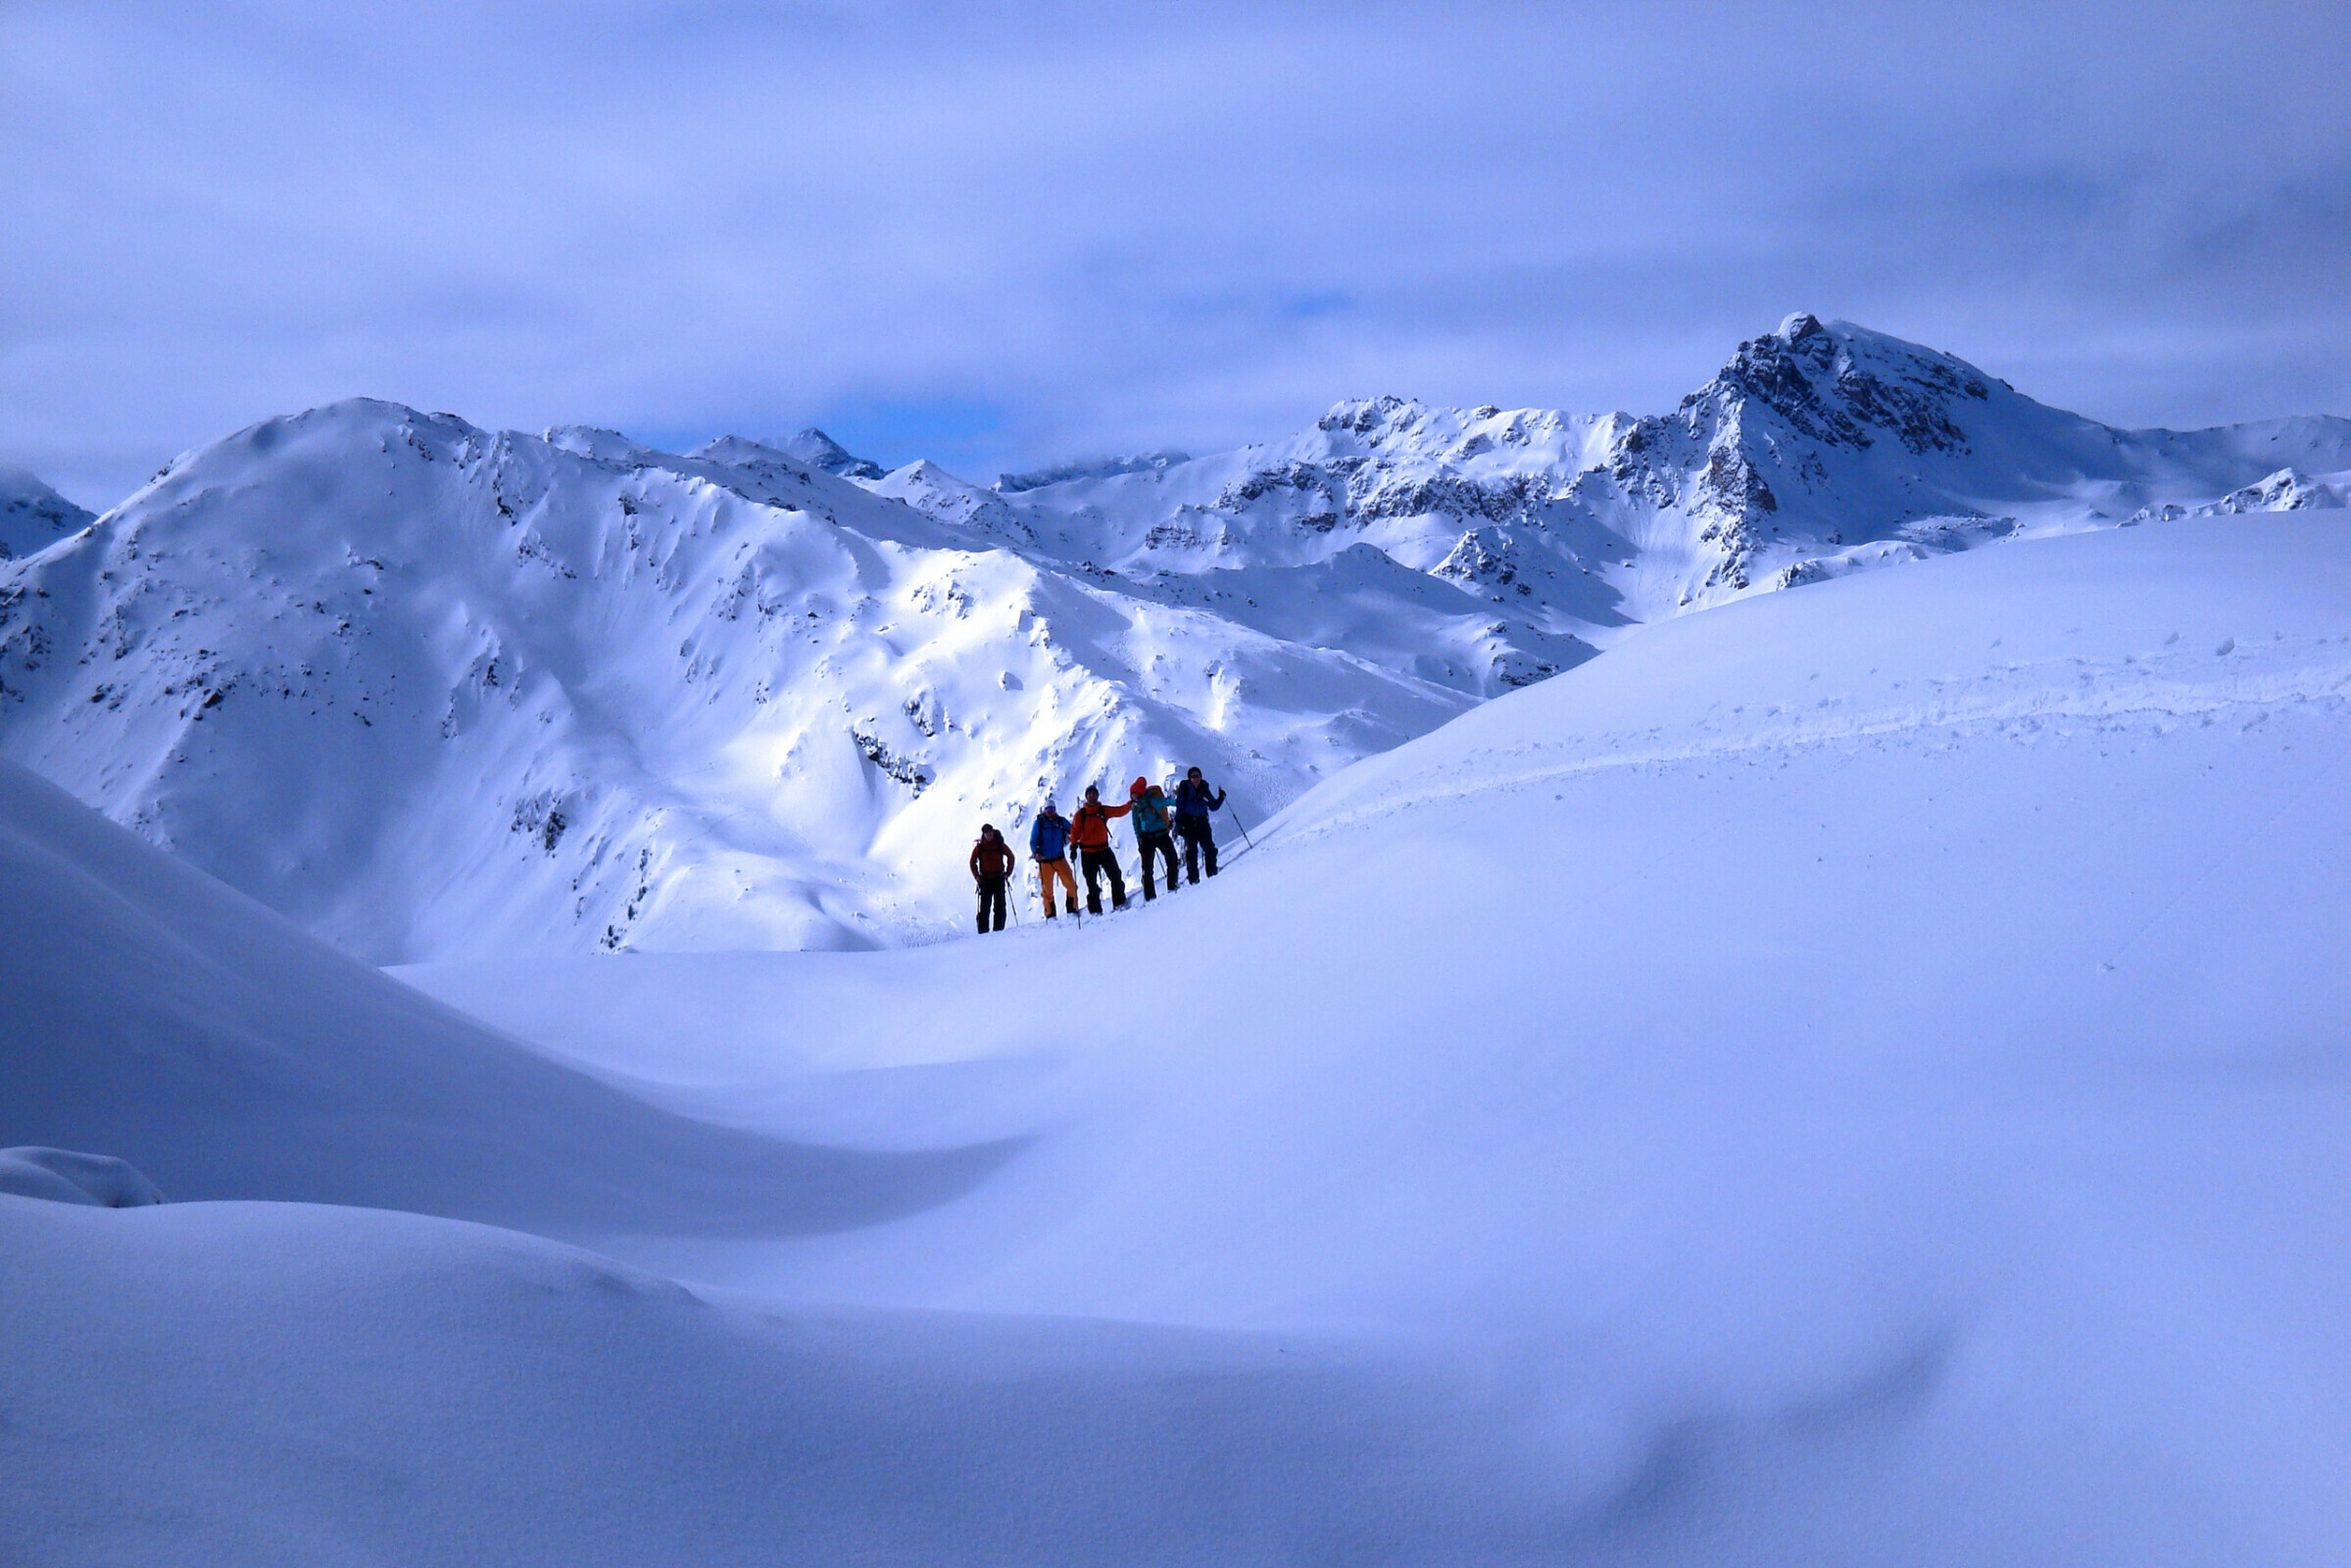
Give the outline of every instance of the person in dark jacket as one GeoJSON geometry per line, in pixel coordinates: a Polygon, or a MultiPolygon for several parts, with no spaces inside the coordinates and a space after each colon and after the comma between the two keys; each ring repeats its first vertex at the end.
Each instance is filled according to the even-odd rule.
{"type": "Polygon", "coordinates": [[[1141,861],[1145,902],[1155,900],[1154,858],[1163,855],[1168,889],[1171,893],[1176,888],[1177,860],[1170,835],[1171,817],[1168,800],[1159,787],[1139,776],[1130,788],[1129,809],[1141,861]]]}
{"type": "Polygon", "coordinates": [[[1126,904],[1123,876],[1110,843],[1109,818],[1129,814],[1131,806],[1105,807],[1101,803],[1099,788],[1087,786],[1084,801],[1071,821],[1071,839],[1079,851],[1080,861],[1087,888],[1089,913],[1102,914],[1099,878],[1105,870],[1112,888],[1112,908],[1123,908],[1126,904]]]}
{"type": "MultiPolygon", "coordinates": [[[[1183,862],[1192,884],[1200,881],[1200,860],[1204,853],[1207,876],[1213,877],[1217,872],[1217,852],[1213,837],[1211,811],[1223,807],[1226,795],[1220,790],[1211,792],[1200,768],[1194,765],[1177,787],[1175,795],[1173,832],[1183,842],[1183,862]]],[[[1175,882],[1172,866],[1169,873],[1170,886],[1175,882]]]]}
{"type": "Polygon", "coordinates": [[[982,934],[1004,930],[1005,919],[1005,888],[1016,862],[1014,855],[994,824],[983,824],[980,835],[971,852],[968,863],[978,889],[977,931],[982,934]]]}
{"type": "Polygon", "coordinates": [[[1066,856],[1072,824],[1057,812],[1056,803],[1049,797],[1032,828],[1030,848],[1038,872],[1046,919],[1055,918],[1054,885],[1057,881],[1064,889],[1068,912],[1073,916],[1077,913],[1078,897],[1076,883],[1066,856]]]}

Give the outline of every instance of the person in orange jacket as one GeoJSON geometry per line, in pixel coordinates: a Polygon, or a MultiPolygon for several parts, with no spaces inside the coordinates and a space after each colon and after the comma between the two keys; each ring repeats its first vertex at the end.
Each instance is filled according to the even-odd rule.
{"type": "Polygon", "coordinates": [[[1127,815],[1132,805],[1106,807],[1101,803],[1099,787],[1087,786],[1082,803],[1071,821],[1071,840],[1079,852],[1082,872],[1087,888],[1089,913],[1102,914],[1099,879],[1105,870],[1110,881],[1113,908],[1123,908],[1126,905],[1123,876],[1110,842],[1109,818],[1127,815]]]}
{"type": "Polygon", "coordinates": [[[1008,879],[1016,864],[1015,856],[995,825],[984,823],[970,855],[968,864],[978,890],[977,931],[982,934],[1004,929],[1006,908],[1005,892],[1008,879]]]}

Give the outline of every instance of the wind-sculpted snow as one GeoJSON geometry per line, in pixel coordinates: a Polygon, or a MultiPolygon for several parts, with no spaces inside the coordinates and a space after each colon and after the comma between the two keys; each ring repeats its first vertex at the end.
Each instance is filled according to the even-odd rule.
{"type": "Polygon", "coordinates": [[[128,1162],[115,1157],[41,1147],[0,1148],[0,1194],[62,1202],[116,1208],[140,1206],[164,1201],[161,1193],[147,1177],[128,1162]]]}
{"type": "MultiPolygon", "coordinates": [[[[541,1057],[308,937],[258,905],[161,854],[13,764],[0,762],[0,1163],[33,1164],[62,1179],[100,1181],[80,1150],[138,1167],[113,1185],[129,1191],[149,1177],[175,1200],[256,1197],[386,1206],[514,1223],[568,1237],[628,1230],[758,1233],[868,1223],[952,1198],[1012,1155],[1017,1138],[885,1152],[786,1143],[686,1120],[541,1057]]],[[[0,1168],[0,1192],[27,1190],[0,1168]]]]}
{"type": "MultiPolygon", "coordinates": [[[[2338,1325],[2351,1279],[2351,1061],[2339,1023],[2351,1008],[2351,831],[2338,805],[2351,750],[2351,516],[2314,509],[2112,529],[1944,556],[1646,627],[1598,659],[1369,760],[1302,797],[1214,882],[1109,919],[896,952],[546,957],[405,971],[407,978],[703,1133],[701,1175],[648,1156],[624,1187],[641,1219],[599,1243],[629,1264],[447,1221],[272,1204],[195,1202],[124,1123],[83,1138],[140,1079],[127,1050],[45,1111],[0,1136],[130,1158],[175,1201],[122,1211],[0,1197],[0,1530],[32,1561],[853,1561],[1958,1565],[2170,1561],[2286,1568],[2330,1560],[2350,1528],[2351,1353],[2338,1325]],[[714,1235],[680,1196],[776,1146],[875,1152],[1010,1151],[884,1222],[714,1235]]],[[[257,1091],[222,1158],[306,1147],[321,1167],[397,1165],[355,1103],[323,1138],[282,1095],[257,1091]]],[[[526,1139],[570,1089],[516,1071],[482,1130],[526,1139]]],[[[22,986],[84,951],[148,964],[133,943],[73,948],[73,904],[10,982],[22,986]]],[[[245,1102],[232,1038],[205,1121],[245,1102]]],[[[481,1162],[482,1192],[516,1192],[540,1162],[481,1162]]],[[[214,1004],[187,966],[158,969],[153,991],[214,1004]]],[[[199,944],[219,906],[157,924],[199,944]]],[[[661,1147],[614,1109],[611,1149],[661,1147]]],[[[573,1235],[619,1194],[574,1192],[573,1235]]],[[[25,839],[99,826],[72,812],[25,839]]]]}
{"type": "Polygon", "coordinates": [[[28,1563],[498,1564],[583,1568],[705,1562],[1054,1564],[1521,1560],[1558,1503],[1534,1482],[1528,1434],[1466,1367],[1442,1378],[1386,1347],[1072,1321],[726,1304],[612,1261],[511,1233],[383,1212],[256,1203],[176,1204],[123,1216],[0,1196],[0,1340],[50,1353],[1,1362],[0,1536],[28,1563]],[[97,1445],[141,1433],[136,1463],[97,1445]]]}

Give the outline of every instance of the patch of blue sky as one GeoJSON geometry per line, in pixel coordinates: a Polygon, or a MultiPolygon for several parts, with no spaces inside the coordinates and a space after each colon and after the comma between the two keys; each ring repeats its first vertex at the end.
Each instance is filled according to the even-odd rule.
{"type": "Polygon", "coordinates": [[[954,396],[932,398],[849,400],[828,405],[810,417],[794,420],[776,430],[779,434],[813,423],[851,451],[890,468],[924,457],[962,476],[991,475],[1005,457],[1010,419],[1005,406],[990,400],[954,396]]]}

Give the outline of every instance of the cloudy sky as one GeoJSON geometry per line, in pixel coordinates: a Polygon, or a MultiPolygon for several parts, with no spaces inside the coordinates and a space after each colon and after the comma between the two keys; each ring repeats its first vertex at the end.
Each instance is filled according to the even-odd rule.
{"type": "Polygon", "coordinates": [[[2338,4],[1903,6],[1383,4],[0,4],[0,462],[34,467],[87,505],[111,504],[169,456],[266,416],[364,392],[508,427],[593,422],[671,445],[817,424],[886,463],[926,454],[982,480],[1004,467],[1161,446],[1200,450],[1287,433],[1346,395],[1653,412],[1703,380],[1733,345],[1797,308],[1849,318],[1958,353],[2040,398],[2116,423],[2194,425],[2296,412],[2351,413],[2351,40],[2338,4]]]}

